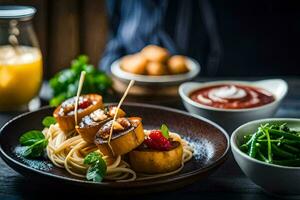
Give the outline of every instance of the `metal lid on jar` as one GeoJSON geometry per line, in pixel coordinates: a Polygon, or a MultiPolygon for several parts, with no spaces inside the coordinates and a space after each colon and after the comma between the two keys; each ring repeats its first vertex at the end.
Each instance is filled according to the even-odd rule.
{"type": "Polygon", "coordinates": [[[0,6],[0,19],[21,19],[30,18],[36,13],[36,9],[34,7],[28,6],[19,6],[11,5],[7,5],[5,6],[0,6]]]}

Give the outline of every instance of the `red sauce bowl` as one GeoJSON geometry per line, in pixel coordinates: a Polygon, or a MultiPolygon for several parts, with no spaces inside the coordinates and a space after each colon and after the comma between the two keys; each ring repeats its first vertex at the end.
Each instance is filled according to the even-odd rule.
{"type": "MultiPolygon", "coordinates": [[[[242,81],[218,81],[202,83],[192,82],[188,82],[180,85],[179,89],[179,93],[186,109],[191,113],[205,117],[206,117],[216,122],[222,126],[228,131],[230,132],[243,123],[257,119],[272,117],[276,112],[281,101],[288,91],[288,85],[284,80],[278,79],[269,79],[271,80],[254,81],[250,82],[242,81]],[[207,97],[207,93],[209,90],[219,88],[219,86],[225,86],[227,85],[233,85],[253,91],[259,92],[259,96],[260,102],[252,105],[245,104],[241,103],[234,106],[236,102],[230,102],[230,104],[223,104],[219,103],[207,104],[195,101],[195,94],[200,91],[203,95],[207,97]]],[[[244,103],[247,102],[247,95],[244,100],[244,103]]]]}

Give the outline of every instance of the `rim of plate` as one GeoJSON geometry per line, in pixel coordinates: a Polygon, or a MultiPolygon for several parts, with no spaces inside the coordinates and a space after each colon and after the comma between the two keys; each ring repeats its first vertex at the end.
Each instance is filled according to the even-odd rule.
{"type": "Polygon", "coordinates": [[[134,80],[139,83],[176,83],[185,81],[190,80],[196,77],[199,73],[201,68],[199,63],[194,59],[189,57],[186,57],[187,61],[187,65],[189,69],[189,72],[183,74],[173,75],[152,76],[148,75],[142,75],[130,73],[123,70],[121,68],[119,63],[123,57],[113,62],[111,66],[111,73],[116,77],[124,81],[129,82],[130,80],[134,80]]]}
{"type": "MultiPolygon", "coordinates": [[[[16,165],[24,168],[29,171],[32,171],[39,174],[47,177],[48,176],[52,178],[58,178],[56,179],[77,183],[97,185],[112,187],[130,187],[132,184],[134,188],[138,187],[149,186],[167,183],[180,180],[183,180],[190,177],[199,175],[200,174],[206,172],[222,163],[228,154],[230,147],[230,141],[229,137],[227,133],[221,126],[214,122],[210,120],[203,117],[188,113],[177,109],[161,106],[148,104],[138,103],[124,103],[124,105],[131,106],[142,106],[148,108],[160,109],[166,111],[174,112],[188,116],[191,116],[198,119],[203,121],[213,126],[219,130],[225,136],[227,145],[225,150],[221,156],[214,162],[210,164],[203,168],[199,168],[199,169],[182,174],[173,177],[169,177],[165,179],[154,179],[150,181],[138,181],[130,182],[125,184],[121,182],[103,182],[99,183],[75,178],[71,178],[58,175],[52,173],[39,170],[31,167],[19,161],[14,159],[5,153],[0,142],[0,156],[16,165]]],[[[38,112],[52,108],[49,106],[45,106],[35,111],[29,112],[24,113],[15,117],[4,124],[0,130],[0,138],[3,131],[9,124],[18,119],[31,114],[32,113],[38,112]]],[[[118,104],[116,103],[105,103],[109,105],[114,104],[118,104]]]]}

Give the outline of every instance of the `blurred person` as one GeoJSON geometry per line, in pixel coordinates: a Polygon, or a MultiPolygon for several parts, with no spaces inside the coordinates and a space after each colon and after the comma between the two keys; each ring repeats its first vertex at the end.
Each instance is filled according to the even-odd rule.
{"type": "Polygon", "coordinates": [[[99,65],[106,70],[109,70],[112,62],[121,57],[128,54],[133,54],[139,51],[147,45],[152,44],[158,45],[167,48],[171,54],[182,54],[196,59],[201,64],[201,75],[214,76],[217,72],[220,66],[222,57],[222,51],[221,44],[212,8],[209,0],[190,0],[186,1],[182,0],[108,0],[107,3],[110,26],[110,37],[103,56],[99,65]]]}

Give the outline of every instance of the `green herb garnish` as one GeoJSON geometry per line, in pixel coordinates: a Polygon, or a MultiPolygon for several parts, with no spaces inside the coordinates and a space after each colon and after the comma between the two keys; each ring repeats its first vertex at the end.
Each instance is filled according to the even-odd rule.
{"type": "Polygon", "coordinates": [[[101,182],[106,174],[107,168],[106,162],[105,161],[100,154],[96,152],[91,152],[93,153],[89,153],[84,159],[84,164],[89,165],[89,167],[86,176],[87,180],[91,180],[95,182],[101,182]]]}
{"type": "Polygon", "coordinates": [[[24,152],[23,156],[26,157],[35,158],[43,156],[44,152],[44,150],[46,147],[48,143],[48,140],[44,139],[42,140],[40,140],[33,144],[29,146],[27,146],[25,151],[24,152]]]}
{"type": "Polygon", "coordinates": [[[32,158],[34,158],[42,156],[46,147],[48,143],[48,141],[45,137],[41,131],[36,130],[32,130],[25,133],[20,137],[19,141],[21,145],[26,147],[25,151],[22,154],[22,156],[32,158]]]}
{"type": "Polygon", "coordinates": [[[42,121],[42,123],[44,126],[49,128],[50,126],[51,125],[56,123],[56,119],[52,116],[46,116],[42,121]]]}
{"type": "Polygon", "coordinates": [[[82,71],[85,71],[86,73],[85,79],[82,90],[82,94],[93,93],[99,93],[105,95],[110,87],[112,86],[112,82],[110,78],[103,72],[99,70],[92,65],[88,64],[88,57],[85,55],[81,55],[71,62],[71,67],[63,70],[57,73],[54,77],[50,79],[49,83],[54,93],[54,97],[50,101],[50,106],[57,106],[63,101],[68,98],[75,96],[77,91],[80,75],[82,71]]]}
{"type": "Polygon", "coordinates": [[[29,131],[23,134],[19,139],[20,144],[24,146],[28,146],[32,145],[37,142],[45,138],[42,132],[37,130],[33,130],[29,131]]]}
{"type": "Polygon", "coordinates": [[[162,124],[161,129],[162,135],[166,138],[168,139],[169,137],[169,131],[168,127],[164,124],[162,124]]]}

